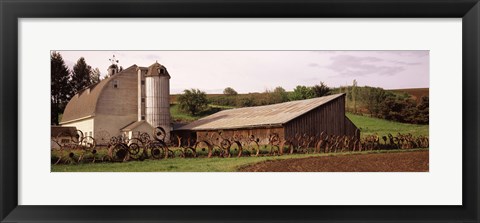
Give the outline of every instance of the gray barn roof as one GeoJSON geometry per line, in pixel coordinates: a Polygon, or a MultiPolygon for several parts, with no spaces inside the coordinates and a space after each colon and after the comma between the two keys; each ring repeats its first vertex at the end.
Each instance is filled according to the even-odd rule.
{"type": "Polygon", "coordinates": [[[345,94],[336,94],[317,98],[295,101],[263,106],[249,107],[225,110],[216,113],[180,127],[175,130],[206,130],[229,129],[234,129],[273,126],[279,126],[288,122],[316,108],[344,95],[345,94]]]}
{"type": "Polygon", "coordinates": [[[102,80],[96,84],[88,87],[75,95],[71,99],[68,103],[64,111],[60,124],[63,124],[88,117],[94,116],[96,110],[97,102],[104,89],[111,80],[115,79],[115,77],[120,75],[126,72],[134,72],[139,66],[133,65],[128,68],[120,72],[115,74],[111,77],[102,80]],[[90,90],[90,92],[87,91],[90,90]]]}

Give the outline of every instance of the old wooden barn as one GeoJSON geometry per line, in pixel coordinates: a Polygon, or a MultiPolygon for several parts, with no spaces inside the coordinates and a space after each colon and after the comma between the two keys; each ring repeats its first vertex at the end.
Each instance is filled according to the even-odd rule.
{"type": "Polygon", "coordinates": [[[323,132],[330,135],[349,136],[354,136],[359,137],[356,126],[345,116],[345,94],[336,94],[317,98],[295,101],[263,106],[249,107],[225,110],[203,118],[175,129],[175,133],[184,137],[190,136],[198,141],[204,140],[219,132],[222,132],[222,137],[229,138],[235,135],[238,137],[247,137],[253,135],[260,140],[260,144],[268,144],[268,139],[270,135],[275,133],[279,135],[281,139],[290,139],[297,134],[315,136],[323,132]]]}

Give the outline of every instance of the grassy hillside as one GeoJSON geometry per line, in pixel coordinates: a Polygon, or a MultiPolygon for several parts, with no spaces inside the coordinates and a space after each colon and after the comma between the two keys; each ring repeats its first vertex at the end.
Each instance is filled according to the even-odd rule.
{"type": "Polygon", "coordinates": [[[177,122],[189,122],[197,120],[201,118],[215,113],[222,110],[231,108],[233,107],[223,106],[213,105],[209,105],[208,109],[196,115],[192,115],[180,110],[180,109],[178,104],[171,104],[170,109],[171,116],[174,121],[177,122]]]}
{"type": "Polygon", "coordinates": [[[415,136],[429,136],[429,125],[419,125],[402,123],[376,118],[366,116],[356,115],[347,112],[347,116],[357,127],[361,129],[361,133],[362,137],[366,135],[369,135],[377,133],[379,136],[388,135],[388,133],[395,135],[398,133],[405,134],[410,133],[415,136]]]}

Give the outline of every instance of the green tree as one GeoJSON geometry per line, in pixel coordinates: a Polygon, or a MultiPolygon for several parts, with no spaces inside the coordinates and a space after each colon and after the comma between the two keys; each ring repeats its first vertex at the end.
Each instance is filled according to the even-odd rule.
{"type": "Polygon", "coordinates": [[[238,94],[237,91],[236,91],[232,88],[230,87],[228,87],[224,89],[223,94],[233,96],[238,94]]]}
{"type": "Polygon", "coordinates": [[[300,100],[313,98],[315,97],[315,93],[311,87],[309,87],[298,85],[294,90],[294,91],[290,93],[289,98],[291,100],[300,100]]]}
{"type": "Polygon", "coordinates": [[[249,95],[240,95],[240,96],[237,100],[237,106],[240,107],[250,107],[255,105],[255,99],[253,95],[251,94],[247,94],[249,95]]]}
{"type": "Polygon", "coordinates": [[[87,87],[91,84],[91,75],[92,69],[91,71],[91,66],[88,65],[83,57],[81,57],[74,66],[73,68],[71,85],[75,94],[87,87]]]}
{"type": "Polygon", "coordinates": [[[90,80],[91,84],[95,84],[99,82],[100,81],[100,77],[101,73],[99,69],[100,68],[96,68],[91,71],[90,80]]]}
{"type": "Polygon", "coordinates": [[[195,115],[204,110],[207,108],[208,104],[206,93],[197,89],[186,89],[183,94],[179,95],[177,99],[179,103],[180,109],[192,115],[195,115]]]}
{"type": "Polygon", "coordinates": [[[320,82],[320,85],[316,85],[312,87],[312,89],[315,95],[315,97],[319,97],[326,96],[331,94],[331,90],[324,82],[320,82]]]}
{"type": "Polygon", "coordinates": [[[371,115],[377,117],[380,111],[382,104],[385,100],[387,97],[387,93],[384,89],[380,88],[368,87],[368,90],[365,91],[366,94],[364,98],[365,98],[366,106],[369,111],[371,115]]]}
{"type": "Polygon", "coordinates": [[[423,96],[417,106],[418,114],[416,117],[417,117],[417,122],[420,124],[428,124],[429,122],[429,96],[423,96]]]}
{"type": "Polygon", "coordinates": [[[67,67],[60,53],[54,51],[51,54],[51,125],[58,125],[60,120],[59,119],[59,114],[63,113],[63,111],[68,101],[69,101],[73,94],[71,87],[69,84],[70,76],[70,72],[67,67]]]}
{"type": "Polygon", "coordinates": [[[268,91],[273,105],[273,103],[279,103],[286,102],[290,99],[288,99],[288,94],[284,88],[280,86],[277,86],[272,92],[268,91]]]}

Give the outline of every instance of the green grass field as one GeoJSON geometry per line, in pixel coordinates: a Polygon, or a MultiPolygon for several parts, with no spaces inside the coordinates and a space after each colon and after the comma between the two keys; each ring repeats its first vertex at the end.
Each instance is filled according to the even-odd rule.
{"type": "MultiPolygon", "coordinates": [[[[244,166],[260,162],[274,160],[326,156],[336,156],[358,154],[379,153],[402,152],[399,150],[379,150],[377,151],[350,152],[331,154],[300,154],[277,156],[246,157],[234,158],[175,158],[163,160],[155,160],[135,161],[119,163],[96,163],[60,165],[51,165],[51,172],[234,172],[244,166]]],[[[422,150],[426,150],[424,149],[416,149],[408,151],[422,150]]]]}
{"type": "Polygon", "coordinates": [[[401,123],[392,121],[364,116],[351,114],[352,113],[346,113],[347,117],[361,130],[361,135],[362,137],[366,135],[377,134],[380,136],[388,135],[388,133],[395,135],[398,133],[405,134],[409,133],[415,136],[429,136],[429,125],[421,125],[401,123]]]}

